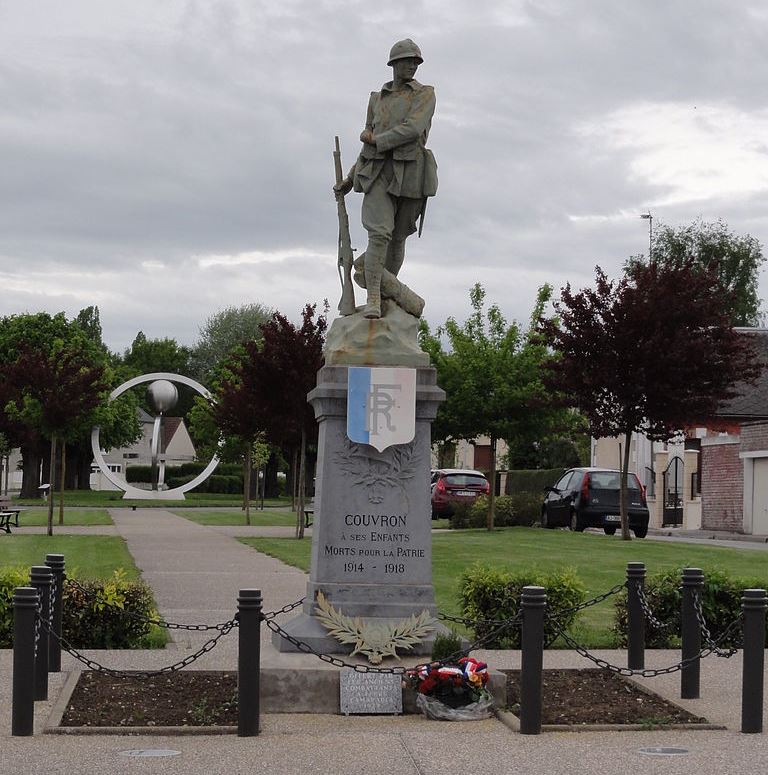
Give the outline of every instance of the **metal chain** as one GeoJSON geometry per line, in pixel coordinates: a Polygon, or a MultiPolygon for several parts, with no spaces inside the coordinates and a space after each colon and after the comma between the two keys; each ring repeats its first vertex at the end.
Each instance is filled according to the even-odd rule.
{"type": "Polygon", "coordinates": [[[266,621],[274,618],[279,615],[290,612],[304,603],[305,599],[303,596],[302,598],[293,603],[286,605],[279,609],[270,612],[262,613],[262,619],[266,621]]]}
{"type": "Polygon", "coordinates": [[[674,673],[681,670],[689,664],[697,660],[705,658],[715,651],[708,646],[700,650],[698,654],[667,667],[658,669],[649,669],[635,670],[616,666],[592,654],[585,648],[571,638],[561,627],[559,634],[569,647],[585,658],[602,668],[614,673],[627,677],[638,676],[650,678],[661,675],[674,673]]]}
{"type": "Polygon", "coordinates": [[[645,595],[643,584],[639,580],[636,582],[637,586],[637,594],[640,605],[646,619],[653,628],[657,630],[662,631],[670,629],[675,623],[674,621],[663,623],[655,617],[652,611],[648,600],[645,595]]]}
{"type": "Polygon", "coordinates": [[[718,646],[718,642],[724,640],[725,638],[735,626],[743,621],[743,614],[739,614],[736,619],[731,622],[721,636],[715,641],[712,636],[705,619],[701,601],[698,590],[693,589],[692,596],[694,609],[701,632],[707,645],[717,657],[729,658],[737,653],[742,644],[743,638],[743,632],[737,641],[735,646],[722,649],[718,646]]]}
{"type": "Polygon", "coordinates": [[[237,626],[237,621],[233,619],[226,623],[228,627],[220,629],[216,635],[207,641],[195,652],[173,664],[156,670],[144,671],[119,670],[107,667],[87,657],[70,645],[67,640],[50,629],[43,622],[43,627],[55,638],[59,641],[63,649],[73,657],[93,671],[100,672],[113,677],[128,677],[149,678],[155,676],[177,672],[191,664],[215,647],[221,639],[237,626]]]}
{"type": "MultiPolygon", "coordinates": [[[[568,614],[575,613],[579,611],[598,604],[610,597],[620,592],[625,587],[625,583],[621,583],[616,585],[608,591],[576,606],[552,611],[547,614],[550,618],[558,618],[568,614]]],[[[462,624],[469,627],[475,627],[479,625],[499,626],[505,624],[511,624],[520,619],[520,610],[516,615],[509,619],[473,619],[441,613],[437,614],[439,619],[462,624]]]]}
{"type": "Polygon", "coordinates": [[[49,628],[53,628],[54,610],[58,594],[57,581],[57,576],[54,572],[51,577],[51,583],[49,589],[49,611],[48,624],[49,628]]]}
{"type": "Polygon", "coordinates": [[[626,586],[626,581],[616,585],[606,592],[575,606],[551,611],[547,610],[547,617],[553,619],[557,619],[563,616],[580,611],[600,603],[623,590],[626,586]]]}
{"type": "Polygon", "coordinates": [[[38,654],[38,646],[40,638],[40,631],[42,620],[42,596],[38,590],[37,603],[35,617],[34,649],[34,658],[36,661],[38,654]]]}
{"type": "MultiPolygon", "coordinates": [[[[122,614],[130,618],[142,621],[169,630],[200,631],[221,631],[229,627],[232,620],[211,625],[199,624],[184,624],[172,622],[152,617],[148,617],[133,611],[122,609],[122,614]]],[[[68,583],[83,594],[87,598],[93,600],[97,599],[96,595],[86,589],[75,580],[71,578],[67,578],[68,583]]]]}
{"type": "Polygon", "coordinates": [[[468,648],[462,649],[441,660],[436,660],[409,667],[402,666],[386,667],[372,667],[368,665],[350,663],[344,660],[318,651],[308,644],[290,635],[272,619],[265,620],[267,627],[282,638],[290,643],[302,653],[315,655],[321,660],[336,667],[349,668],[359,673],[373,673],[402,675],[430,665],[441,664],[449,664],[456,659],[478,649],[487,642],[496,637],[511,626],[519,624],[522,616],[518,614],[489,633],[475,640],[468,648]]]}

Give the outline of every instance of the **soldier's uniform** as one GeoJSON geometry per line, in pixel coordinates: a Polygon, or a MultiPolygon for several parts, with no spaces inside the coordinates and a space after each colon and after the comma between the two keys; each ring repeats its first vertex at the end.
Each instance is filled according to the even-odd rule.
{"type": "MultiPolygon", "coordinates": [[[[355,262],[356,280],[367,289],[369,306],[378,304],[383,269],[385,273],[383,293],[401,302],[402,286],[391,276],[396,276],[403,263],[406,238],[416,231],[416,222],[424,207],[426,198],[435,195],[437,188],[437,166],[432,152],[425,147],[435,107],[434,88],[411,79],[396,91],[393,82],[385,83],[381,90],[372,92],[369,99],[365,129],[373,133],[375,144],[365,143],[351,174],[355,191],[363,193],[362,221],[369,237],[367,250],[355,262]]],[[[396,43],[391,52],[389,64],[399,58],[414,57],[422,61],[419,49],[411,40],[396,43]]],[[[419,315],[424,301],[416,297],[417,303],[400,304],[415,314],[419,315]]]]}

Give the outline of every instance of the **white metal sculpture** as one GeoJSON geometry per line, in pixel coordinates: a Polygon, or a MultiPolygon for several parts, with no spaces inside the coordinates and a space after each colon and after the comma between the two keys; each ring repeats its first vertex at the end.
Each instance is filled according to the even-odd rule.
{"type": "Polygon", "coordinates": [[[124,492],[123,499],[141,499],[184,500],[184,493],[195,488],[208,478],[219,463],[218,457],[214,456],[204,470],[190,482],[172,489],[159,489],[164,485],[165,461],[162,448],[162,422],[164,414],[174,407],[178,399],[178,391],[174,383],[186,385],[204,397],[209,399],[210,393],[204,386],[192,379],[183,375],[159,372],[147,374],[128,380],[112,391],[109,397],[110,402],[137,385],[151,383],[147,393],[154,409],[158,413],[154,420],[153,431],[151,442],[152,466],[152,490],[147,490],[132,486],[125,479],[109,469],[100,444],[100,429],[97,425],[92,431],[91,442],[94,459],[102,473],[111,483],[124,492]]]}

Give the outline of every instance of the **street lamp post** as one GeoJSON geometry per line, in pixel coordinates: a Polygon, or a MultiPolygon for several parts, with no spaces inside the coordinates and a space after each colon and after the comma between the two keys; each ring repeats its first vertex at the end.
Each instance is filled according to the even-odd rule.
{"type": "Polygon", "coordinates": [[[653,217],[649,209],[649,212],[640,214],[640,218],[648,220],[649,224],[649,263],[652,263],[653,259],[652,252],[653,224],[653,217]]]}

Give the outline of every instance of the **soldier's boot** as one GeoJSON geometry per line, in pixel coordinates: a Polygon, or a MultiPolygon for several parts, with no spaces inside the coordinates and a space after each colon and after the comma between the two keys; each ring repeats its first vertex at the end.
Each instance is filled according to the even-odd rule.
{"type": "Polygon", "coordinates": [[[381,317],[381,279],[387,248],[387,241],[370,239],[365,255],[364,270],[367,293],[367,302],[363,312],[364,317],[370,319],[377,319],[381,317]]]}
{"type": "Polygon", "coordinates": [[[393,238],[388,245],[387,254],[385,262],[385,269],[397,277],[404,260],[405,250],[405,240],[400,240],[393,238]]]}
{"type": "Polygon", "coordinates": [[[420,319],[425,303],[423,298],[422,298],[388,271],[384,270],[382,274],[380,286],[382,296],[393,300],[406,312],[420,319]]]}
{"type": "MultiPolygon", "coordinates": [[[[418,318],[422,313],[426,301],[399,280],[387,267],[381,272],[380,289],[380,295],[385,298],[389,298],[395,301],[402,309],[418,318]]],[[[365,251],[353,262],[354,272],[354,281],[364,290],[367,286],[365,278],[365,251]]],[[[402,249],[400,256],[400,266],[402,263],[402,257],[404,253],[404,242],[399,242],[402,249]]],[[[387,262],[389,263],[391,254],[388,250],[387,262]]]]}

